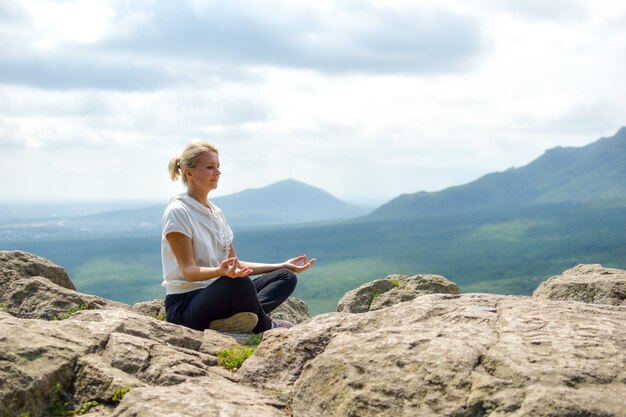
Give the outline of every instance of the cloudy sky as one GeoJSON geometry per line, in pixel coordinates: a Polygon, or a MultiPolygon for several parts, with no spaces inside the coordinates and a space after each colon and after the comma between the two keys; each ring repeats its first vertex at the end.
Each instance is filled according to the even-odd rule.
{"type": "Polygon", "coordinates": [[[0,5],[0,200],[162,199],[183,189],[167,179],[166,164],[191,139],[204,139],[220,147],[223,176],[217,196],[266,185],[290,177],[324,189],[345,201],[378,204],[398,195],[423,190],[434,191],[473,180],[487,173],[524,165],[554,146],[582,146],[605,136],[612,136],[626,121],[626,2],[607,0],[431,0],[420,1],[298,0],[230,1],[106,0],[1,0],[0,5]]]}

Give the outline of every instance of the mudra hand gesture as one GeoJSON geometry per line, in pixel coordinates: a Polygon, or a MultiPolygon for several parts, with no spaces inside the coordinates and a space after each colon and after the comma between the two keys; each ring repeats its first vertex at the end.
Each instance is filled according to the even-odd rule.
{"type": "Polygon", "coordinates": [[[306,255],[303,255],[298,257],[290,259],[283,263],[282,267],[289,269],[294,272],[303,272],[309,268],[315,263],[316,259],[314,258],[308,261],[306,255]]]}
{"type": "Polygon", "coordinates": [[[237,257],[232,257],[223,261],[220,265],[220,272],[221,276],[227,276],[231,278],[235,278],[246,277],[252,274],[253,270],[250,268],[241,266],[237,257]]]}

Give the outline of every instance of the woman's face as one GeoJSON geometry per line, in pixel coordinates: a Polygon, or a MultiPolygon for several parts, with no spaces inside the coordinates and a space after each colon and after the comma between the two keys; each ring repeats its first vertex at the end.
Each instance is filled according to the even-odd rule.
{"type": "Polygon", "coordinates": [[[186,169],[185,172],[188,186],[194,186],[209,191],[217,188],[221,173],[219,169],[220,166],[218,154],[210,151],[203,154],[198,160],[195,167],[186,169]]]}

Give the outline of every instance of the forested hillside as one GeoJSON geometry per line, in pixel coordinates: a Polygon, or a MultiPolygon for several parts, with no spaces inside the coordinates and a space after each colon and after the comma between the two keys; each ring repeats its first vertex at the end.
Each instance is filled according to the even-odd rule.
{"type": "MultiPolygon", "coordinates": [[[[574,204],[536,206],[531,210],[432,217],[427,219],[340,223],[330,225],[242,231],[235,236],[238,254],[243,259],[273,262],[304,253],[319,260],[314,267],[300,276],[296,295],[306,301],[313,313],[333,311],[340,296],[347,291],[363,283],[394,273],[414,274],[423,273],[441,274],[457,283],[464,292],[480,291],[510,294],[530,294],[539,283],[548,277],[580,263],[600,263],[608,267],[626,268],[626,232],[626,209],[619,207],[595,208],[574,204]]],[[[9,242],[0,244],[0,249],[23,249],[46,257],[67,268],[79,290],[130,303],[165,296],[161,285],[160,242],[158,236],[137,238],[80,240],[48,242],[9,242]]]]}
{"type": "Polygon", "coordinates": [[[455,214],[485,210],[506,210],[516,207],[547,203],[580,202],[607,205],[626,205],[626,128],[622,128],[614,137],[601,139],[584,147],[576,148],[556,148],[546,151],[544,155],[523,167],[486,175],[476,181],[463,185],[452,187],[439,192],[421,192],[399,196],[376,210],[368,216],[369,220],[408,218],[445,214],[455,214]]]}

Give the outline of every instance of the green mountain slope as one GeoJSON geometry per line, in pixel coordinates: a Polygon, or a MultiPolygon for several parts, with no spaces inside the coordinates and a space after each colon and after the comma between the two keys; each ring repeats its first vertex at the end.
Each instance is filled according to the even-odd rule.
{"type": "Polygon", "coordinates": [[[601,139],[587,146],[578,148],[555,148],[547,151],[539,158],[523,167],[486,175],[475,181],[464,185],[449,188],[439,192],[422,192],[402,195],[382,206],[365,218],[369,220],[398,219],[489,210],[502,210],[515,207],[549,203],[578,202],[626,205],[626,128],[622,128],[614,137],[601,139]]]}
{"type": "MultiPolygon", "coordinates": [[[[587,205],[564,203],[555,205],[542,205],[499,212],[375,222],[345,222],[324,225],[271,228],[260,230],[250,229],[237,233],[235,242],[239,256],[247,261],[278,262],[295,255],[304,254],[317,258],[316,265],[300,276],[295,296],[306,301],[313,315],[335,310],[339,298],[346,292],[364,283],[394,273],[414,274],[423,273],[441,274],[457,283],[464,292],[490,292],[506,294],[530,294],[540,282],[580,263],[600,263],[608,267],[626,268],[625,207],[591,207],[587,205]]],[[[65,267],[79,290],[124,302],[131,303],[164,296],[161,280],[160,239],[157,235],[150,237],[129,237],[110,239],[22,242],[0,242],[0,250],[26,250],[48,258],[65,267]]]]}

